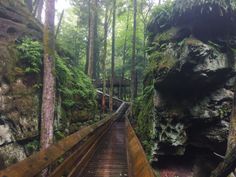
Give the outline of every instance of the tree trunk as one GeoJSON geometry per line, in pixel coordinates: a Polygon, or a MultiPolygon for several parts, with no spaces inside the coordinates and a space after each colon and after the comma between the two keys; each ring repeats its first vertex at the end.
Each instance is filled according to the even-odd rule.
{"type": "Polygon", "coordinates": [[[43,62],[44,66],[43,87],[42,105],[41,116],[41,132],[40,143],[41,149],[45,149],[49,147],[53,142],[53,123],[54,119],[55,99],[55,65],[54,61],[55,55],[55,44],[54,29],[55,7],[55,0],[47,0],[46,3],[45,19],[44,30],[44,35],[43,39],[44,43],[44,58],[43,62]]]}
{"type": "Polygon", "coordinates": [[[116,0],[113,0],[113,14],[112,31],[112,53],[111,66],[111,70],[110,87],[110,91],[109,104],[110,112],[114,111],[113,110],[113,94],[114,90],[113,86],[113,82],[115,74],[114,72],[115,58],[115,33],[116,17],[116,0]]]}
{"type": "Polygon", "coordinates": [[[133,0],[134,13],[133,18],[133,32],[132,49],[132,53],[131,70],[131,99],[132,103],[134,102],[135,98],[137,95],[137,91],[136,74],[136,25],[137,9],[137,0],[133,0]]]}
{"type": "Polygon", "coordinates": [[[90,0],[90,17],[89,34],[89,46],[88,63],[88,75],[91,79],[93,78],[94,66],[93,67],[94,63],[94,48],[95,36],[94,32],[95,26],[95,14],[96,0],[90,0]]]}
{"type": "Polygon", "coordinates": [[[143,38],[144,36],[143,45],[143,52],[144,62],[144,66],[146,66],[146,62],[147,64],[146,59],[146,46],[147,32],[147,26],[145,22],[144,24],[144,34],[143,38]]]}
{"type": "Polygon", "coordinates": [[[55,40],[56,40],[59,33],[62,21],[64,14],[64,10],[63,10],[60,16],[59,22],[57,28],[55,36],[55,40]]]}
{"type": "Polygon", "coordinates": [[[93,79],[96,80],[98,79],[99,75],[99,46],[98,31],[97,32],[98,24],[98,0],[95,0],[94,9],[94,15],[95,13],[94,18],[95,18],[94,21],[94,30],[93,28],[94,32],[94,54],[93,59],[94,57],[93,72],[93,79]]]}
{"type": "Polygon", "coordinates": [[[42,14],[44,2],[44,0],[37,0],[39,1],[37,6],[36,9],[36,17],[41,23],[42,21],[42,14]]]}
{"type": "MultiPolygon", "coordinates": [[[[122,70],[122,74],[121,79],[123,84],[125,72],[124,69],[126,61],[127,51],[127,35],[129,27],[129,18],[130,12],[129,14],[129,10],[128,8],[128,13],[127,17],[126,26],[125,37],[124,44],[123,57],[122,70]]],[[[124,93],[125,91],[123,86],[121,89],[121,95],[120,93],[121,99],[124,99],[124,93]]]]}
{"type": "Polygon", "coordinates": [[[89,53],[90,39],[90,28],[91,14],[91,6],[90,1],[92,0],[88,0],[88,7],[89,11],[88,12],[89,16],[88,21],[88,35],[87,40],[86,55],[86,60],[85,69],[85,73],[88,74],[88,70],[89,60],[89,53]]]}
{"type": "Polygon", "coordinates": [[[103,113],[105,113],[106,105],[106,96],[105,98],[106,90],[106,65],[107,49],[107,43],[108,27],[108,6],[106,5],[105,19],[104,28],[104,55],[102,60],[102,64],[103,80],[103,92],[102,103],[102,107],[103,113]]]}

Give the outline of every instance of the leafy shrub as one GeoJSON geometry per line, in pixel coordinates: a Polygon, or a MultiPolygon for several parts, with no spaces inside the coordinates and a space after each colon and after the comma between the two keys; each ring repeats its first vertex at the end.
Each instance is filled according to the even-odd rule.
{"type": "Polygon", "coordinates": [[[154,32],[161,32],[171,27],[172,20],[173,16],[173,6],[174,4],[172,0],[167,0],[167,1],[160,5],[158,5],[153,9],[150,21],[148,26],[149,30],[149,31],[154,32]],[[157,29],[152,29],[155,28],[157,29]]]}
{"type": "Polygon", "coordinates": [[[19,52],[21,61],[20,62],[24,69],[24,72],[27,73],[33,73],[37,74],[40,73],[42,65],[42,57],[43,49],[41,44],[37,41],[33,41],[33,40],[29,38],[25,38],[20,45],[17,46],[17,48],[19,52]]]}

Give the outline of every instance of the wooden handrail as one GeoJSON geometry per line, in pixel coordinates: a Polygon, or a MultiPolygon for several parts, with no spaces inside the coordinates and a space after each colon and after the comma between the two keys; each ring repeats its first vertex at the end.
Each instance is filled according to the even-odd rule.
{"type": "Polygon", "coordinates": [[[139,140],[134,131],[128,119],[126,117],[126,124],[127,142],[126,140],[127,146],[127,151],[128,165],[129,177],[155,177],[155,176],[151,167],[146,157],[146,155],[139,140]]]}
{"type": "Polygon", "coordinates": [[[83,128],[77,132],[69,136],[55,144],[44,150],[42,150],[34,154],[28,158],[7,168],[7,169],[0,171],[0,177],[32,177],[41,174],[39,173],[50,165],[57,161],[57,160],[68,152],[81,142],[82,140],[90,135],[107,123],[112,122],[118,117],[122,114],[120,110],[127,106],[127,104],[123,103],[117,111],[109,118],[104,119],[92,125],[83,128]]]}

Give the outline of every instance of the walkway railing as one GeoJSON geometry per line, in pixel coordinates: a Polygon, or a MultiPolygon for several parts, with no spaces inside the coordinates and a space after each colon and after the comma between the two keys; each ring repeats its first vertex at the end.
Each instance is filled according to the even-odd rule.
{"type": "MultiPolygon", "coordinates": [[[[102,120],[94,124],[83,128],[77,132],[54,144],[47,149],[39,151],[28,158],[18,163],[11,166],[4,170],[0,171],[0,177],[31,177],[40,176],[40,175],[44,169],[48,169],[50,177],[76,177],[82,173],[90,161],[94,154],[97,148],[99,143],[103,137],[105,135],[116,120],[123,117],[128,109],[129,104],[123,102],[115,113],[108,118],[102,120]]],[[[126,117],[126,131],[124,132],[126,137],[126,143],[128,171],[128,177],[154,177],[152,169],[147,159],[144,151],[128,119],[126,117]]]]}
{"type": "Polygon", "coordinates": [[[129,177],[155,177],[155,176],[151,167],[148,161],[144,151],[140,142],[138,138],[135,133],[135,132],[130,123],[128,119],[126,117],[126,124],[127,148],[128,166],[129,177]]]}
{"type": "Polygon", "coordinates": [[[110,117],[102,120],[94,124],[83,128],[77,132],[69,136],[55,144],[44,150],[39,151],[28,158],[18,163],[11,166],[4,170],[0,171],[0,177],[32,177],[36,176],[49,166],[53,166],[58,163],[58,160],[62,160],[60,158],[66,159],[52,172],[50,176],[61,177],[59,176],[66,175],[73,176],[73,170],[75,171],[84,165],[86,160],[84,155],[87,155],[86,158],[92,154],[92,150],[94,146],[96,146],[102,136],[109,128],[112,123],[118,118],[123,115],[127,108],[127,103],[123,103],[115,113],[110,117]],[[75,163],[78,164],[74,167],[75,163]]]}

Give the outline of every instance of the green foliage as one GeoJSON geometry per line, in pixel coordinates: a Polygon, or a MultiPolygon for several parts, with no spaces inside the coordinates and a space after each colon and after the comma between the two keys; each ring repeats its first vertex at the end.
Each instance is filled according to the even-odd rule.
{"type": "Polygon", "coordinates": [[[168,0],[163,3],[164,4],[158,5],[153,9],[150,22],[149,23],[149,27],[154,25],[155,26],[158,28],[158,32],[161,32],[169,28],[170,28],[172,22],[173,14],[173,10],[174,4],[172,0],[168,0]]]}
{"type": "Polygon", "coordinates": [[[24,68],[24,72],[27,73],[32,73],[36,74],[40,73],[42,64],[42,55],[43,51],[42,46],[38,41],[33,41],[32,39],[28,38],[24,38],[21,44],[17,46],[20,56],[20,65],[24,68]]]}
{"type": "Polygon", "coordinates": [[[34,140],[32,141],[27,144],[26,145],[25,147],[28,153],[31,154],[34,152],[38,151],[39,149],[39,141],[38,140],[34,140]]]}
{"type": "Polygon", "coordinates": [[[86,107],[91,109],[96,107],[96,103],[95,100],[96,94],[95,89],[94,89],[90,79],[80,70],[75,68],[69,68],[66,64],[66,60],[62,58],[57,55],[56,69],[58,84],[58,88],[60,93],[61,93],[63,100],[63,105],[67,108],[73,107],[79,105],[78,101],[84,100],[83,101],[83,105],[86,107]]]}
{"type": "Polygon", "coordinates": [[[135,117],[137,117],[137,126],[136,131],[148,156],[150,160],[152,154],[152,150],[155,144],[154,145],[154,140],[156,132],[155,131],[155,124],[153,112],[154,106],[153,99],[154,87],[155,86],[151,85],[145,88],[142,95],[139,97],[137,99],[135,103],[135,117]]]}
{"type": "Polygon", "coordinates": [[[218,7],[222,10],[222,14],[224,10],[226,13],[227,11],[236,10],[236,1],[234,0],[227,1],[225,0],[198,0],[192,1],[180,0],[176,0],[175,3],[175,14],[179,16],[183,15],[185,12],[190,11],[196,7],[200,7],[201,6],[200,12],[203,13],[204,11],[211,12],[213,11],[213,6],[218,7]],[[204,8],[204,5],[208,5],[206,6],[204,8]]]}
{"type": "Polygon", "coordinates": [[[54,134],[56,141],[58,141],[66,137],[66,135],[64,131],[63,131],[58,130],[57,132],[56,130],[54,134]]]}
{"type": "MultiPolygon", "coordinates": [[[[73,111],[74,110],[85,110],[90,113],[96,111],[96,92],[92,84],[90,79],[79,69],[75,67],[70,65],[70,58],[66,57],[61,57],[56,53],[55,65],[56,69],[55,74],[56,72],[57,88],[57,94],[60,94],[62,99],[62,105],[63,109],[67,111],[69,110],[73,111]]],[[[33,73],[37,74],[41,72],[42,66],[43,51],[41,43],[28,38],[24,38],[17,48],[20,54],[20,67],[27,73],[33,73]]],[[[41,86],[41,81],[34,85],[37,86],[41,86]]],[[[64,117],[68,117],[68,112],[64,117]]]]}

